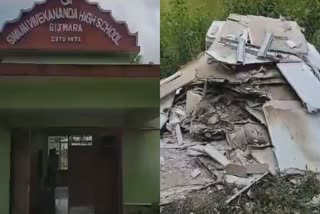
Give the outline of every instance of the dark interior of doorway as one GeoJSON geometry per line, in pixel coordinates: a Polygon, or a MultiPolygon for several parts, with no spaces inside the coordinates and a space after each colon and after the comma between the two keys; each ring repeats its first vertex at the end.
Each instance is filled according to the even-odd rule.
{"type": "Polygon", "coordinates": [[[121,185],[121,146],[118,135],[107,134],[103,134],[96,132],[66,132],[54,132],[49,135],[45,142],[39,146],[39,142],[34,139],[32,130],[17,130],[13,132],[12,141],[12,147],[11,200],[11,214],[92,214],[121,213],[121,185]]]}

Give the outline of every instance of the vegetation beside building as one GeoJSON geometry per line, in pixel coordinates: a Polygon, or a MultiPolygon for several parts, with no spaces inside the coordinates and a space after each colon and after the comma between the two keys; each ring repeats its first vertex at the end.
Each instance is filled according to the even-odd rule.
{"type": "Polygon", "coordinates": [[[161,78],[166,77],[173,73],[181,66],[196,57],[200,52],[204,50],[205,35],[210,25],[213,20],[223,20],[227,17],[229,13],[260,15],[279,18],[280,14],[288,19],[297,21],[300,26],[304,27],[307,40],[320,49],[320,0],[300,0],[296,1],[288,0],[209,0],[202,1],[198,0],[161,0],[161,78]]]}

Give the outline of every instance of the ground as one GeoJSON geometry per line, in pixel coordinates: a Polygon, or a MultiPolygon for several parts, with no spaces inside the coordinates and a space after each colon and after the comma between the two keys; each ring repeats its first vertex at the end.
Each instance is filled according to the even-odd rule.
{"type": "Polygon", "coordinates": [[[201,213],[210,214],[232,214],[236,213],[243,214],[251,214],[255,213],[260,214],[268,214],[272,213],[277,214],[313,214],[320,213],[320,182],[318,176],[308,172],[305,176],[283,177],[276,177],[269,175],[249,189],[249,191],[244,193],[227,205],[224,202],[240,189],[232,185],[213,185],[205,189],[198,191],[190,192],[184,199],[178,200],[166,205],[162,206],[161,214],[203,214],[201,213]]]}

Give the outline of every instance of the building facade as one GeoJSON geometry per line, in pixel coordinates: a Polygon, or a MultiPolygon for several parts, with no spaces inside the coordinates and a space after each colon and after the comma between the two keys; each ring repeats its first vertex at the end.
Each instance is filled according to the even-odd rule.
{"type": "Polygon", "coordinates": [[[90,3],[85,0],[48,0],[45,2],[37,3],[30,10],[22,11],[18,18],[5,23],[0,34],[0,188],[0,214],[25,214],[48,213],[46,201],[52,201],[60,206],[67,206],[67,213],[79,213],[81,209],[85,213],[131,213],[142,212],[151,213],[159,203],[159,120],[159,80],[160,70],[159,65],[143,65],[132,64],[133,59],[137,56],[140,50],[136,34],[130,33],[126,23],[115,20],[110,11],[105,11],[95,3],[90,3]],[[54,190],[50,192],[50,151],[55,148],[59,161],[59,166],[56,172],[54,190]],[[62,192],[61,198],[57,192],[59,188],[62,192]],[[61,139],[50,143],[50,139],[61,139]]]}

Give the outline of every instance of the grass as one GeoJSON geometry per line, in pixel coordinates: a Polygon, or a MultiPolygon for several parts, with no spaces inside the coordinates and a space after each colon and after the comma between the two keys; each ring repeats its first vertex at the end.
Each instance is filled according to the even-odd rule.
{"type": "Polygon", "coordinates": [[[227,205],[224,203],[230,196],[234,194],[234,186],[227,185],[221,190],[213,190],[210,195],[207,190],[191,193],[184,201],[180,201],[163,208],[162,214],[172,214],[195,213],[214,214],[218,213],[225,214],[295,214],[320,214],[320,204],[316,205],[309,204],[313,197],[320,194],[320,179],[314,174],[308,173],[304,176],[294,178],[299,181],[297,184],[293,184],[288,177],[286,178],[278,178],[270,175],[255,185],[250,190],[250,197],[245,193],[240,196],[234,201],[227,205]]]}
{"type": "MultiPolygon", "coordinates": [[[[203,8],[207,11],[204,12],[207,12],[212,15],[213,18],[218,17],[223,17],[225,13],[224,12],[224,0],[189,0],[189,4],[195,7],[202,8],[203,8]]],[[[160,0],[161,6],[161,10],[166,10],[170,5],[170,0],[160,0]]]]}
{"type": "Polygon", "coordinates": [[[226,0],[202,0],[204,1],[196,0],[161,0],[161,74],[161,78],[167,77],[178,70],[183,65],[195,58],[202,51],[204,51],[205,44],[204,43],[207,31],[213,20],[224,20],[225,16],[224,6],[223,2],[226,0]]]}

